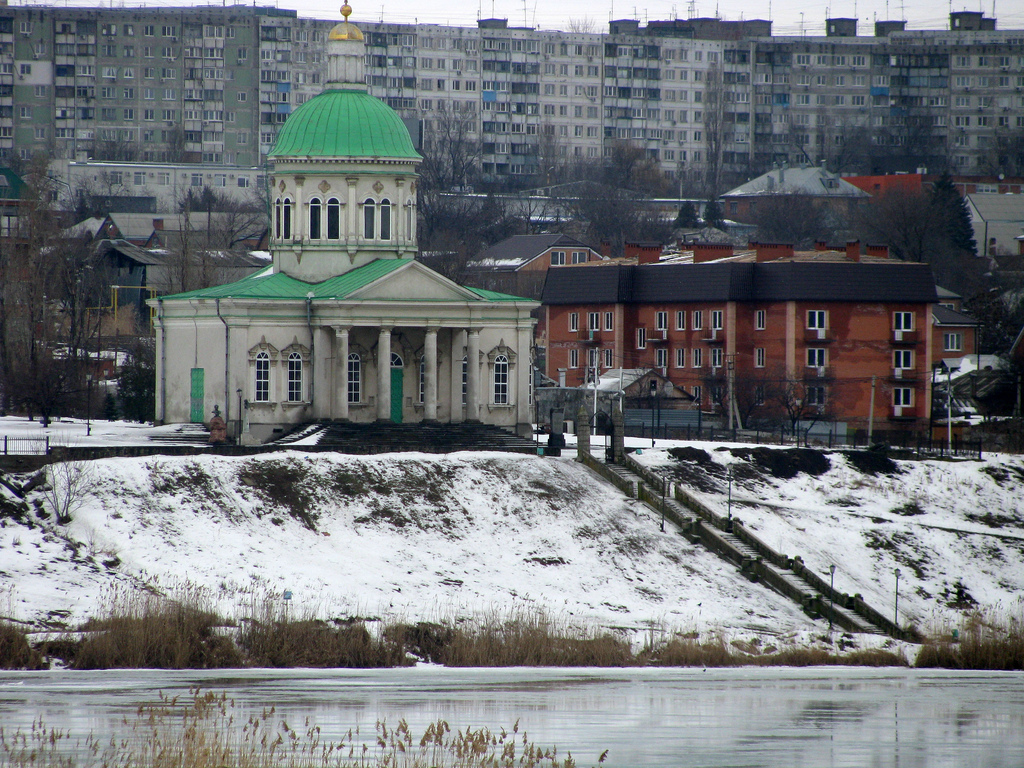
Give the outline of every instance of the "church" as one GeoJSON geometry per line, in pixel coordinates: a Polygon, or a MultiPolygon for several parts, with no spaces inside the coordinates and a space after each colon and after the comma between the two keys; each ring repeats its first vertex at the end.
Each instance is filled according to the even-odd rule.
{"type": "Polygon", "coordinates": [[[417,166],[421,159],[402,120],[388,105],[366,93],[363,33],[347,20],[352,10],[345,4],[342,21],[330,31],[327,42],[328,72],[323,92],[296,109],[284,125],[270,154],[271,266],[238,282],[150,300],[156,328],[156,423],[208,422],[216,406],[242,444],[260,444],[297,425],[320,420],[415,422],[481,422],[529,434],[531,420],[534,301],[459,285],[416,261],[417,166]]]}

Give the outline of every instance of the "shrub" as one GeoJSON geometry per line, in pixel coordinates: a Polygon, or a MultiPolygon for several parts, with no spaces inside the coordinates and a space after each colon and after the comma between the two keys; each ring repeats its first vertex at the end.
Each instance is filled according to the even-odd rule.
{"type": "Polygon", "coordinates": [[[22,628],[9,621],[0,620],[0,669],[42,669],[46,666],[40,653],[30,646],[26,633],[22,628]]]}

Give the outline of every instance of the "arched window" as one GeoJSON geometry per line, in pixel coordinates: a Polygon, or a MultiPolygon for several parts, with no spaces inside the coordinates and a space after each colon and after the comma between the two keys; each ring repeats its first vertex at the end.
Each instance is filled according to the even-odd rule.
{"type": "Polygon", "coordinates": [[[389,200],[385,198],[381,201],[379,207],[380,211],[380,239],[386,241],[391,239],[391,231],[392,227],[391,214],[391,205],[389,200]]]}
{"type": "Polygon", "coordinates": [[[349,353],[347,364],[348,376],[348,385],[347,398],[349,403],[359,403],[361,400],[361,359],[358,353],[349,353]]]}
{"type": "Polygon", "coordinates": [[[302,386],[303,364],[301,354],[294,352],[289,355],[287,372],[288,378],[288,393],[287,398],[289,402],[302,402],[302,386]]]}
{"type": "Polygon", "coordinates": [[[313,197],[309,202],[309,218],[308,235],[310,240],[319,240],[322,236],[321,228],[322,222],[322,210],[320,198],[313,197]]]}
{"type": "Polygon", "coordinates": [[[285,241],[291,239],[292,235],[292,201],[288,198],[284,198],[282,205],[282,237],[285,241]]]}
{"type": "Polygon", "coordinates": [[[401,356],[396,353],[392,352],[391,355],[391,368],[404,368],[404,362],[401,356]]]}
{"type": "Polygon", "coordinates": [[[282,200],[276,197],[274,207],[274,235],[275,239],[280,239],[282,236],[282,200]]]}
{"type": "Polygon", "coordinates": [[[500,405],[508,404],[508,387],[509,367],[508,358],[504,355],[499,355],[494,359],[493,378],[493,389],[494,403],[500,405]]]}
{"type": "Polygon", "coordinates": [[[331,198],[327,200],[326,210],[327,216],[327,239],[332,240],[336,240],[340,239],[340,204],[338,198],[331,198]]]}
{"type": "Polygon", "coordinates": [[[375,235],[375,202],[369,198],[364,201],[363,208],[363,237],[366,239],[373,239],[375,235]]]}
{"type": "Polygon", "coordinates": [[[255,364],[254,402],[269,402],[270,366],[270,358],[268,353],[261,352],[256,355],[255,364]]]}
{"type": "Polygon", "coordinates": [[[422,404],[425,400],[425,372],[426,368],[425,357],[421,357],[419,363],[418,390],[418,402],[422,404]]]}

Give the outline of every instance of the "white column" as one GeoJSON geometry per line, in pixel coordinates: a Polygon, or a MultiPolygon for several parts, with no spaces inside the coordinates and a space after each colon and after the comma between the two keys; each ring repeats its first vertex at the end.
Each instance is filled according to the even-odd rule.
{"type": "Polygon", "coordinates": [[[305,238],[305,221],[308,214],[305,208],[303,189],[305,178],[304,176],[295,176],[296,192],[296,198],[293,213],[292,230],[293,240],[297,242],[302,242],[305,238]]]}
{"type": "Polygon", "coordinates": [[[515,397],[517,415],[516,419],[518,428],[525,429],[532,423],[532,413],[530,405],[530,393],[532,386],[533,373],[532,358],[532,328],[523,322],[517,331],[516,368],[514,376],[515,385],[513,389],[510,382],[510,395],[515,397]]]}
{"type": "Polygon", "coordinates": [[[391,210],[391,214],[393,218],[392,233],[395,242],[399,253],[404,253],[406,248],[405,233],[405,215],[403,203],[404,191],[404,179],[396,179],[396,198],[393,202],[391,210]]]}
{"type": "Polygon", "coordinates": [[[357,224],[356,186],[358,181],[358,178],[348,177],[346,181],[348,189],[347,211],[344,238],[350,253],[354,251],[356,246],[359,242],[357,224]]]}
{"type": "Polygon", "coordinates": [[[437,328],[428,328],[425,333],[424,352],[424,419],[428,421],[437,421],[437,328]]]}
{"type": "Polygon", "coordinates": [[[336,398],[335,418],[343,420],[349,420],[348,383],[349,330],[349,328],[335,327],[336,346],[336,353],[335,399],[336,398]]]}
{"type": "Polygon", "coordinates": [[[391,405],[391,367],[390,363],[391,353],[391,328],[381,327],[379,334],[377,357],[377,376],[378,380],[377,395],[377,415],[379,421],[390,421],[391,405]]]}
{"type": "Polygon", "coordinates": [[[466,408],[466,421],[480,421],[480,376],[479,353],[480,329],[469,329],[467,343],[467,385],[466,408]]]}

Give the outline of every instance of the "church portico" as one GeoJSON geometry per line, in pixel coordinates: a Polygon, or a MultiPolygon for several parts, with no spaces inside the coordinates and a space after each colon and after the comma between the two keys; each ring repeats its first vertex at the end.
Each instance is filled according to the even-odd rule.
{"type": "Polygon", "coordinates": [[[396,112],[365,92],[362,33],[346,21],[332,29],[328,43],[329,79],[323,92],[297,109],[286,122],[273,149],[271,268],[235,283],[154,300],[157,332],[158,421],[205,421],[216,403],[242,442],[264,442],[298,424],[314,421],[433,423],[481,422],[524,432],[529,431],[534,301],[458,285],[411,258],[416,252],[416,167],[421,160],[396,112]]]}

